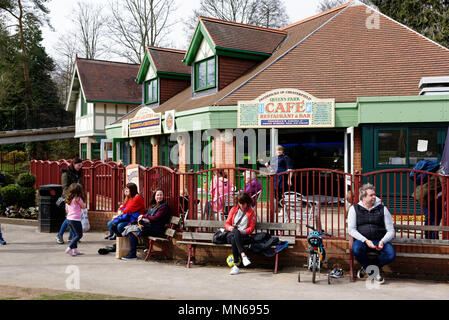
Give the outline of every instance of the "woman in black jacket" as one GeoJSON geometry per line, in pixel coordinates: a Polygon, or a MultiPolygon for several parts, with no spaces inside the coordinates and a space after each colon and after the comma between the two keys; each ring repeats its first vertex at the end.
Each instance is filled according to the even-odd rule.
{"type": "Polygon", "coordinates": [[[146,214],[142,215],[138,218],[138,223],[142,229],[138,234],[133,234],[132,232],[128,234],[130,241],[130,251],[128,255],[121,258],[124,260],[136,259],[136,249],[138,241],[138,237],[152,236],[159,237],[163,236],[165,231],[165,226],[169,223],[171,215],[170,209],[169,205],[165,202],[163,190],[157,189],[153,194],[151,203],[151,207],[146,214]]]}
{"type": "MultiPolygon", "coordinates": [[[[61,179],[62,188],[63,188],[62,196],[64,199],[66,198],[68,189],[71,184],[76,183],[82,185],[82,162],[83,160],[78,157],[75,157],[67,168],[61,169],[62,174],[61,179]]],[[[61,226],[60,230],[56,236],[56,240],[58,244],[64,244],[63,236],[68,226],[67,218],[65,219],[61,226]]],[[[72,231],[70,230],[69,241],[72,237],[72,231]]]]}

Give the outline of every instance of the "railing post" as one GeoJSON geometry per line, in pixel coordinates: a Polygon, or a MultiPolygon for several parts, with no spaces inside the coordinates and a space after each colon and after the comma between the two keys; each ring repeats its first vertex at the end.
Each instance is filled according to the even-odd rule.
{"type": "Polygon", "coordinates": [[[193,213],[195,209],[196,199],[197,197],[195,188],[194,183],[195,175],[193,171],[193,169],[192,168],[188,174],[187,173],[187,177],[188,187],[187,185],[189,200],[188,207],[188,211],[189,211],[187,219],[192,219],[193,217],[193,213]]]}
{"type": "MultiPolygon", "coordinates": [[[[443,213],[443,218],[442,225],[445,226],[449,226],[449,176],[445,176],[444,179],[444,184],[446,189],[445,202],[445,207],[443,213]]],[[[444,240],[448,240],[449,238],[449,232],[443,232],[442,239],[444,240]]],[[[444,194],[443,197],[444,199],[444,194]]]]}
{"type": "Polygon", "coordinates": [[[92,211],[96,211],[96,203],[95,198],[96,200],[95,192],[94,187],[95,189],[95,176],[94,167],[92,166],[89,168],[88,169],[90,173],[90,190],[89,209],[92,211]]]}
{"type": "Polygon", "coordinates": [[[362,177],[359,171],[357,170],[354,175],[354,193],[353,202],[354,204],[358,203],[359,195],[359,190],[361,186],[361,179],[362,177]]]}

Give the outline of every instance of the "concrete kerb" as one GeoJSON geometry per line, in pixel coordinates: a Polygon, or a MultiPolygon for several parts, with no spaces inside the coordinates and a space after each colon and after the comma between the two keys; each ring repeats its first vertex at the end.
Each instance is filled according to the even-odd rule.
{"type": "Polygon", "coordinates": [[[116,259],[114,254],[98,255],[98,249],[113,242],[103,239],[105,232],[89,232],[85,234],[79,247],[86,255],[73,257],[63,253],[67,245],[56,245],[55,233],[38,233],[37,227],[8,224],[4,224],[3,229],[7,246],[0,246],[0,284],[20,287],[43,288],[151,299],[200,300],[229,300],[244,299],[249,300],[358,299],[405,299],[443,299],[449,296],[449,283],[412,280],[386,279],[386,284],[376,288],[368,288],[365,281],[349,282],[347,273],[344,278],[334,281],[332,285],[328,285],[326,275],[322,273],[317,284],[311,283],[311,273],[304,269],[287,268],[278,274],[273,274],[271,269],[263,269],[253,266],[248,269],[241,269],[240,275],[230,276],[228,267],[204,266],[195,266],[187,270],[184,263],[150,259],[147,263],[142,260],[126,261],[116,259]],[[298,270],[301,272],[301,283],[297,281],[298,270]],[[236,290],[222,290],[226,287],[236,288],[236,290]]]}

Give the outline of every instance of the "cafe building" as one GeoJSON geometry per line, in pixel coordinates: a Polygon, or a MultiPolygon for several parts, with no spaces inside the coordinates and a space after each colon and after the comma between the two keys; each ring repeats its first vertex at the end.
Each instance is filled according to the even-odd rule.
{"type": "Polygon", "coordinates": [[[279,29],[270,29],[204,17],[200,17],[187,51],[150,47],[137,74],[137,83],[142,85],[142,98],[140,106],[106,127],[107,138],[113,141],[114,160],[146,166],[165,166],[176,168],[182,172],[212,168],[239,167],[259,169],[277,145],[282,145],[293,161],[294,168],[327,168],[352,173],[356,171],[367,172],[389,168],[412,168],[420,158],[440,161],[449,122],[449,93],[448,87],[449,50],[403,25],[357,1],[351,2],[279,29]]]}

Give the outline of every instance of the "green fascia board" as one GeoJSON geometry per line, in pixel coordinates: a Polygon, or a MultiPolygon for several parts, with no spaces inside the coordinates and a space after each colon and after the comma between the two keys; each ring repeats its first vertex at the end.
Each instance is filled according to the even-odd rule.
{"type": "Polygon", "coordinates": [[[142,84],[149,67],[150,63],[150,59],[148,51],[146,51],[144,58],[142,61],[138,74],[136,81],[138,84],[142,84]]]}
{"type": "Polygon", "coordinates": [[[335,127],[339,128],[352,127],[358,127],[358,108],[357,103],[335,103],[335,127]]]}
{"type": "Polygon", "coordinates": [[[243,59],[250,60],[261,61],[265,60],[272,55],[269,53],[265,53],[250,51],[243,50],[231,48],[217,47],[215,47],[216,53],[217,55],[230,57],[243,59]]]}
{"type": "Polygon", "coordinates": [[[107,139],[111,139],[122,138],[122,125],[120,124],[116,125],[110,125],[105,127],[106,135],[107,139]]]}
{"type": "Polygon", "coordinates": [[[157,72],[157,76],[160,78],[164,79],[181,80],[189,80],[191,79],[191,75],[189,74],[184,74],[168,72],[157,72]]]}
{"type": "Polygon", "coordinates": [[[99,100],[93,100],[89,99],[91,100],[86,100],[86,102],[97,103],[104,103],[121,104],[130,104],[139,105],[142,103],[138,102],[129,102],[115,101],[99,100]]]}
{"type": "Polygon", "coordinates": [[[359,124],[370,123],[402,123],[425,122],[449,122],[449,95],[432,95],[428,96],[403,96],[381,97],[368,97],[358,98],[358,120],[359,124]]]}
{"type": "Polygon", "coordinates": [[[157,71],[155,67],[154,62],[151,57],[148,51],[148,49],[145,54],[144,58],[141,64],[138,75],[136,79],[136,81],[138,84],[142,84],[144,81],[147,73],[150,66],[156,74],[157,72],[157,71]]]}
{"type": "Polygon", "coordinates": [[[193,37],[187,52],[184,61],[186,65],[191,66],[194,60],[203,39],[207,39],[206,40],[215,54],[216,54],[215,44],[213,42],[210,38],[204,26],[201,22],[201,20],[200,20],[196,29],[193,37]]]}

